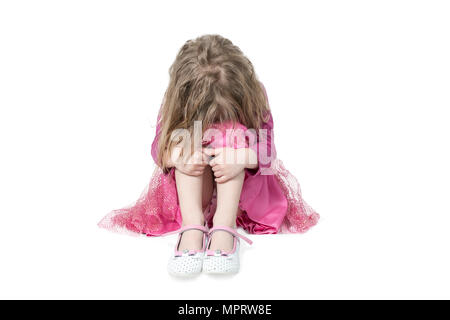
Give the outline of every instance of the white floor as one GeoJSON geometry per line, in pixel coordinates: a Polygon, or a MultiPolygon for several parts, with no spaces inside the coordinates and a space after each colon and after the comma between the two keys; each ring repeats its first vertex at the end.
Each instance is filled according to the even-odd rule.
{"type": "MultiPolygon", "coordinates": [[[[244,245],[242,251],[242,269],[238,275],[230,277],[214,277],[202,275],[195,279],[181,280],[171,278],[166,271],[166,260],[173,249],[176,237],[158,238],[134,237],[114,234],[96,228],[94,216],[82,215],[82,204],[74,204],[73,209],[65,208],[46,217],[38,216],[41,211],[36,211],[34,220],[26,224],[19,216],[14,219],[7,218],[8,226],[2,223],[1,250],[0,298],[109,298],[222,299],[243,299],[388,298],[449,298],[450,278],[448,272],[450,266],[447,247],[449,242],[447,227],[432,214],[421,216],[411,215],[411,220],[353,211],[334,211],[324,212],[320,224],[304,235],[251,236],[255,244],[251,247],[244,245]]],[[[28,210],[33,210],[33,205],[27,205],[28,210]]]]}

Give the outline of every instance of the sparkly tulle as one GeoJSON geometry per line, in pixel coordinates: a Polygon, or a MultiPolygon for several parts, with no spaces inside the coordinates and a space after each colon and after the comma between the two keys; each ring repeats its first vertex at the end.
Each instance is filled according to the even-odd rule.
{"type": "MultiPolygon", "coordinates": [[[[149,185],[138,200],[131,206],[111,212],[100,221],[99,226],[113,231],[130,234],[146,234],[150,236],[158,236],[179,229],[181,225],[181,215],[179,209],[173,170],[165,175],[160,168],[156,168],[154,172],[149,185]]],[[[297,233],[306,231],[318,222],[319,216],[303,199],[298,181],[284,166],[280,160],[276,159],[272,164],[272,170],[287,200],[287,209],[282,223],[278,230],[274,230],[272,226],[268,226],[251,219],[247,212],[241,210],[236,222],[238,226],[250,233],[256,234],[279,233],[297,233]]],[[[216,205],[216,197],[214,196],[212,202],[205,212],[206,221],[211,225],[216,205]]]]}
{"type": "Polygon", "coordinates": [[[297,233],[306,232],[311,227],[317,224],[320,217],[318,213],[315,211],[303,200],[299,183],[295,177],[285,168],[281,160],[277,159],[272,163],[272,168],[279,183],[288,202],[288,208],[279,232],[284,233],[297,233]]]}
{"type": "Polygon", "coordinates": [[[136,202],[130,206],[125,208],[112,211],[101,220],[98,225],[103,228],[120,233],[133,234],[146,234],[150,236],[157,236],[178,229],[181,225],[175,182],[173,176],[173,172],[166,174],[157,166],[149,184],[136,202]]]}

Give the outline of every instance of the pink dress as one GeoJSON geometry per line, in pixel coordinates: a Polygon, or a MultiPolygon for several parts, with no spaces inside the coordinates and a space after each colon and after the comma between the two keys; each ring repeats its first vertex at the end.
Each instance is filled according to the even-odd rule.
{"type": "MultiPolygon", "coordinates": [[[[216,148],[226,146],[236,148],[248,147],[257,152],[259,165],[257,170],[246,170],[239,206],[239,211],[236,222],[237,226],[253,234],[293,233],[304,232],[317,223],[319,215],[303,200],[299,184],[294,176],[285,168],[280,160],[276,158],[276,151],[273,142],[273,119],[269,111],[267,122],[263,123],[261,129],[266,129],[267,135],[257,134],[255,139],[248,139],[236,134],[232,143],[227,139],[217,135],[212,138],[204,137],[203,146],[216,148]]],[[[182,223],[181,213],[179,208],[174,169],[165,174],[158,166],[154,172],[149,185],[136,202],[131,206],[113,211],[107,215],[99,222],[99,226],[113,231],[158,236],[179,229],[182,223]]],[[[234,129],[238,132],[248,132],[246,127],[240,124],[223,123],[213,127],[221,132],[234,129]]],[[[210,227],[216,204],[216,198],[214,194],[212,200],[205,213],[205,217],[210,227]]],[[[160,127],[158,122],[156,130],[156,135],[152,144],[152,157],[156,161],[159,133],[160,127]]]]}

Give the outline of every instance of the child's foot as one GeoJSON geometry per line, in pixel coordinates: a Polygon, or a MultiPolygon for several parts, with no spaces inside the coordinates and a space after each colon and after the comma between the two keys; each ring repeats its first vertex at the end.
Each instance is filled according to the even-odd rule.
{"type": "Polygon", "coordinates": [[[239,260],[239,239],[242,239],[250,244],[253,242],[241,234],[237,233],[235,229],[225,226],[216,226],[209,231],[210,241],[210,245],[207,247],[206,254],[203,261],[203,270],[205,273],[218,274],[229,274],[238,272],[240,267],[239,260]],[[230,237],[224,237],[227,233],[230,237]]]}
{"type": "Polygon", "coordinates": [[[169,260],[168,267],[169,273],[175,276],[189,276],[198,274],[201,272],[206,246],[208,228],[200,225],[187,225],[176,231],[167,234],[179,233],[179,236],[176,248],[174,253],[169,260]],[[197,237],[202,240],[197,241],[197,237]]]}
{"type": "Polygon", "coordinates": [[[180,243],[178,249],[179,251],[190,250],[201,250],[203,245],[203,232],[199,230],[187,230],[182,234],[180,243]]]}
{"type": "Polygon", "coordinates": [[[233,235],[228,232],[220,230],[218,230],[211,235],[209,250],[214,251],[219,250],[227,252],[232,252],[234,243],[234,239],[233,235]]]}

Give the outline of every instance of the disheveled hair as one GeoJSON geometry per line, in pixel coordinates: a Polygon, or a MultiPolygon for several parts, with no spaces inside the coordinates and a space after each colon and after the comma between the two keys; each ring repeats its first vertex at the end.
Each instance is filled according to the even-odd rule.
{"type": "Polygon", "coordinates": [[[269,108],[263,88],[257,77],[252,64],[239,48],[229,40],[219,35],[204,35],[193,40],[189,40],[182,46],[169,70],[170,79],[159,115],[160,133],[158,146],[158,165],[167,170],[167,160],[170,156],[170,152],[177,143],[171,139],[172,132],[177,129],[187,129],[192,133],[194,121],[202,121],[202,127],[205,131],[211,124],[229,121],[242,123],[248,128],[258,130],[263,122],[269,108]]]}

